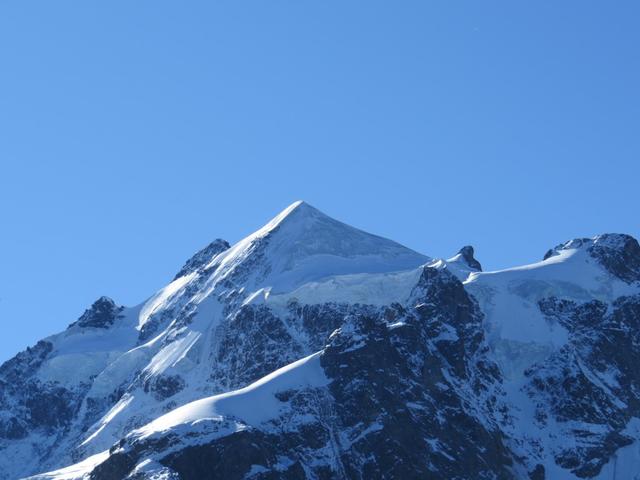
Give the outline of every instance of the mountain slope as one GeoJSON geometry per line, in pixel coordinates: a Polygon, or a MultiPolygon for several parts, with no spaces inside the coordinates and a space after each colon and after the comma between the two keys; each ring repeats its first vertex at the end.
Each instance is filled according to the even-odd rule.
{"type": "Polygon", "coordinates": [[[296,202],[259,230],[234,245],[218,239],[190,258],[171,283],[137,307],[125,308],[103,296],[63,333],[48,338],[0,366],[0,479],[13,479],[48,471],[37,478],[446,478],[628,478],[640,465],[640,378],[636,366],[640,360],[640,247],[635,239],[621,234],[569,241],[549,251],[541,263],[495,272],[484,272],[469,246],[448,260],[433,260],[390,241],[335,221],[304,202],[296,202]]]}

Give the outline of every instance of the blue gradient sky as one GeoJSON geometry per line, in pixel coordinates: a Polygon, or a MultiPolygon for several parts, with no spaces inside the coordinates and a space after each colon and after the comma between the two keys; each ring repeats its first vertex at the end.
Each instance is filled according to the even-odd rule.
{"type": "Polygon", "coordinates": [[[449,256],[464,244],[473,244],[486,270],[539,260],[547,249],[569,238],[613,231],[640,235],[638,191],[640,168],[640,4],[636,1],[467,1],[416,2],[170,1],[155,0],[92,2],[11,0],[0,3],[0,324],[0,361],[46,335],[62,330],[101,294],[126,305],[137,304],[168,281],[191,254],[217,236],[234,242],[258,227],[291,202],[302,198],[334,217],[371,232],[387,236],[431,256],[449,256]]]}

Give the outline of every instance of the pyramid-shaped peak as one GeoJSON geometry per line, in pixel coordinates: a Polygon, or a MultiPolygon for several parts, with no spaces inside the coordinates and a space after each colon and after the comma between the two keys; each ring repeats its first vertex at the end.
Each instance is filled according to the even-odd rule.
{"type": "Polygon", "coordinates": [[[379,254],[392,251],[398,253],[414,252],[391,240],[368,233],[332,218],[304,201],[296,201],[275,217],[263,228],[261,233],[269,235],[272,246],[277,248],[280,253],[286,253],[289,257],[293,253],[306,255],[313,254],[322,254],[349,257],[361,255],[379,254]]]}
{"type": "Polygon", "coordinates": [[[241,271],[255,278],[256,286],[288,289],[308,281],[314,281],[334,275],[388,272],[414,268],[427,262],[429,258],[395,242],[360,230],[332,218],[305,202],[298,201],[291,204],[260,229],[234,245],[216,260],[218,274],[226,278],[241,271]]]}
{"type": "Polygon", "coordinates": [[[304,200],[299,200],[294,202],[288,206],[277,215],[274,219],[278,219],[282,220],[294,214],[294,212],[299,213],[302,211],[309,210],[309,207],[313,209],[304,200]]]}
{"type": "Polygon", "coordinates": [[[302,219],[303,218],[322,218],[331,219],[319,210],[302,200],[295,201],[283,210],[257,232],[266,233],[272,230],[280,225],[284,222],[288,222],[302,219]]]}
{"type": "Polygon", "coordinates": [[[297,200],[288,206],[284,211],[305,210],[317,210],[309,204],[303,200],[297,200]]]}

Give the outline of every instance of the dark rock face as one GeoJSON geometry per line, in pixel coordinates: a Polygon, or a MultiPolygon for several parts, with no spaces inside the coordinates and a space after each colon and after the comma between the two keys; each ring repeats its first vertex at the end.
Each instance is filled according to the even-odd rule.
{"type": "Polygon", "coordinates": [[[124,307],[118,307],[113,300],[104,296],[94,302],[90,308],[86,310],[78,320],[70,325],[85,328],[109,328],[114,322],[124,307]]]}
{"type": "Polygon", "coordinates": [[[299,462],[295,462],[290,465],[279,466],[278,457],[281,452],[293,447],[293,439],[281,438],[276,435],[270,435],[257,431],[243,431],[223,438],[216,442],[190,447],[165,457],[162,462],[178,473],[179,477],[185,480],[197,479],[206,480],[215,480],[219,478],[224,478],[229,480],[246,478],[255,465],[263,468],[255,468],[256,474],[253,478],[268,479],[305,479],[305,471],[299,462]]]}
{"type": "Polygon", "coordinates": [[[189,259],[175,276],[173,280],[175,280],[188,274],[203,268],[218,254],[231,247],[227,241],[220,239],[216,239],[189,259]]]}
{"type": "Polygon", "coordinates": [[[615,234],[605,234],[599,236],[592,246],[589,247],[589,253],[600,262],[601,265],[613,275],[628,283],[640,281],[640,246],[637,240],[629,235],[615,234]]]}
{"type": "Polygon", "coordinates": [[[43,435],[55,438],[55,434],[69,425],[77,411],[82,392],[72,391],[53,382],[41,382],[34,374],[52,352],[52,344],[46,341],[41,341],[0,366],[0,452],[5,445],[3,441],[25,439],[31,432],[38,432],[43,435]]]}
{"type": "Polygon", "coordinates": [[[287,319],[288,324],[294,327],[295,331],[300,332],[305,337],[307,345],[307,350],[309,353],[321,350],[326,344],[329,335],[343,323],[345,318],[351,314],[375,314],[379,309],[365,305],[355,305],[335,303],[330,303],[310,305],[301,305],[294,301],[289,304],[289,315],[287,319]]]}
{"type": "Polygon", "coordinates": [[[632,439],[625,435],[623,431],[631,418],[640,416],[640,402],[636,394],[640,391],[640,351],[637,347],[640,343],[640,295],[631,297],[621,297],[610,306],[601,302],[593,301],[581,304],[570,301],[549,298],[542,301],[539,306],[545,314],[561,322],[570,332],[570,342],[558,352],[525,372],[530,381],[527,391],[530,396],[537,400],[536,418],[543,426],[550,421],[556,422],[577,440],[575,446],[568,446],[557,453],[556,462],[580,477],[587,478],[597,475],[616,450],[631,443],[632,439]]]}
{"type": "MultiPolygon", "coordinates": [[[[18,439],[26,437],[28,430],[39,426],[54,427],[58,424],[58,419],[53,419],[51,424],[48,424],[49,417],[45,398],[54,392],[37,381],[25,381],[40,367],[52,350],[52,344],[45,341],[40,341],[33,347],[28,348],[0,366],[0,409],[11,413],[8,417],[0,417],[0,438],[9,439],[18,439]]],[[[55,405],[60,406],[56,401],[51,411],[55,411],[55,405]]]]}
{"type": "Polygon", "coordinates": [[[322,349],[331,333],[343,323],[345,316],[355,312],[360,314],[376,312],[379,310],[369,306],[332,303],[302,306],[294,301],[288,305],[287,315],[279,316],[263,305],[247,305],[242,307],[228,321],[223,323],[216,332],[218,340],[212,362],[216,367],[212,369],[211,380],[223,391],[240,388],[300,358],[322,349]]]}
{"type": "MultiPolygon", "coordinates": [[[[352,317],[331,340],[322,359],[327,374],[335,380],[328,386],[335,401],[338,427],[351,442],[341,459],[347,478],[462,478],[468,475],[478,478],[511,478],[509,467],[512,461],[497,428],[491,428],[470,411],[456,392],[459,386],[452,376],[435,374],[438,370],[453,373],[446,356],[441,356],[446,349],[430,351],[432,338],[423,317],[409,314],[401,326],[390,328],[382,322],[366,317],[352,317]]],[[[470,371],[476,369],[476,365],[467,365],[470,371]]],[[[438,343],[449,343],[449,339],[438,343]]]]}
{"type": "Polygon", "coordinates": [[[32,425],[45,427],[49,429],[52,429],[69,423],[74,412],[74,394],[65,388],[56,386],[51,386],[48,388],[34,388],[33,392],[25,400],[25,405],[29,412],[29,415],[32,425]]]}
{"type": "Polygon", "coordinates": [[[110,452],[112,454],[109,459],[96,467],[91,473],[90,478],[93,480],[108,479],[110,480],[123,479],[129,475],[136,465],[134,456],[132,454],[112,453],[115,449],[113,446],[110,452]]]}
{"type": "Polygon", "coordinates": [[[105,396],[93,397],[95,396],[87,395],[84,399],[84,406],[86,407],[81,418],[81,422],[85,426],[85,430],[96,422],[112,407],[120,400],[126,391],[124,385],[120,385],[114,389],[111,393],[105,396]]]}
{"type": "Polygon", "coordinates": [[[6,386],[15,388],[17,384],[25,378],[30,376],[40,367],[52,350],[53,346],[50,342],[44,341],[40,341],[33,347],[28,347],[25,351],[18,354],[11,359],[0,365],[0,382],[4,382],[6,386]]]}
{"type": "Polygon", "coordinates": [[[276,316],[266,307],[249,305],[241,308],[235,317],[230,321],[222,325],[218,331],[219,341],[215,360],[216,364],[225,364],[225,369],[217,368],[213,370],[211,377],[213,381],[222,386],[223,390],[239,388],[250,383],[275,370],[304,356],[304,347],[295,341],[283,320],[276,316]]]}
{"type": "Polygon", "coordinates": [[[160,328],[173,320],[177,316],[177,312],[172,309],[161,312],[159,315],[152,316],[150,320],[143,325],[140,331],[138,343],[142,344],[149,340],[160,331],[160,328]]]}
{"type": "Polygon", "coordinates": [[[178,375],[160,375],[145,383],[144,388],[145,392],[152,392],[158,401],[162,401],[175,395],[184,389],[185,385],[185,381],[178,375]]]}
{"type": "Polygon", "coordinates": [[[479,261],[474,258],[474,249],[471,245],[462,247],[458,253],[462,255],[462,257],[468,266],[478,271],[482,271],[482,267],[479,261]]]}
{"type": "Polygon", "coordinates": [[[55,383],[42,383],[35,379],[31,379],[24,383],[19,391],[13,388],[8,388],[0,398],[0,410],[8,410],[14,415],[6,423],[0,420],[0,434],[4,432],[3,438],[22,438],[25,429],[41,429],[49,433],[53,432],[57,429],[69,425],[79,405],[78,392],[73,392],[55,383]]]}
{"type": "Polygon", "coordinates": [[[0,438],[12,440],[21,439],[27,436],[28,432],[25,424],[15,417],[10,417],[9,419],[0,423],[0,438]]]}

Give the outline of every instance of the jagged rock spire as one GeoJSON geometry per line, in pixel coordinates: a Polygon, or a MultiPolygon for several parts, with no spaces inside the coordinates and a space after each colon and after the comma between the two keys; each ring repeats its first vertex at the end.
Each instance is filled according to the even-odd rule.
{"type": "Polygon", "coordinates": [[[482,271],[482,267],[479,261],[474,258],[474,247],[468,245],[461,248],[458,253],[468,266],[478,271],[482,271]]]}

